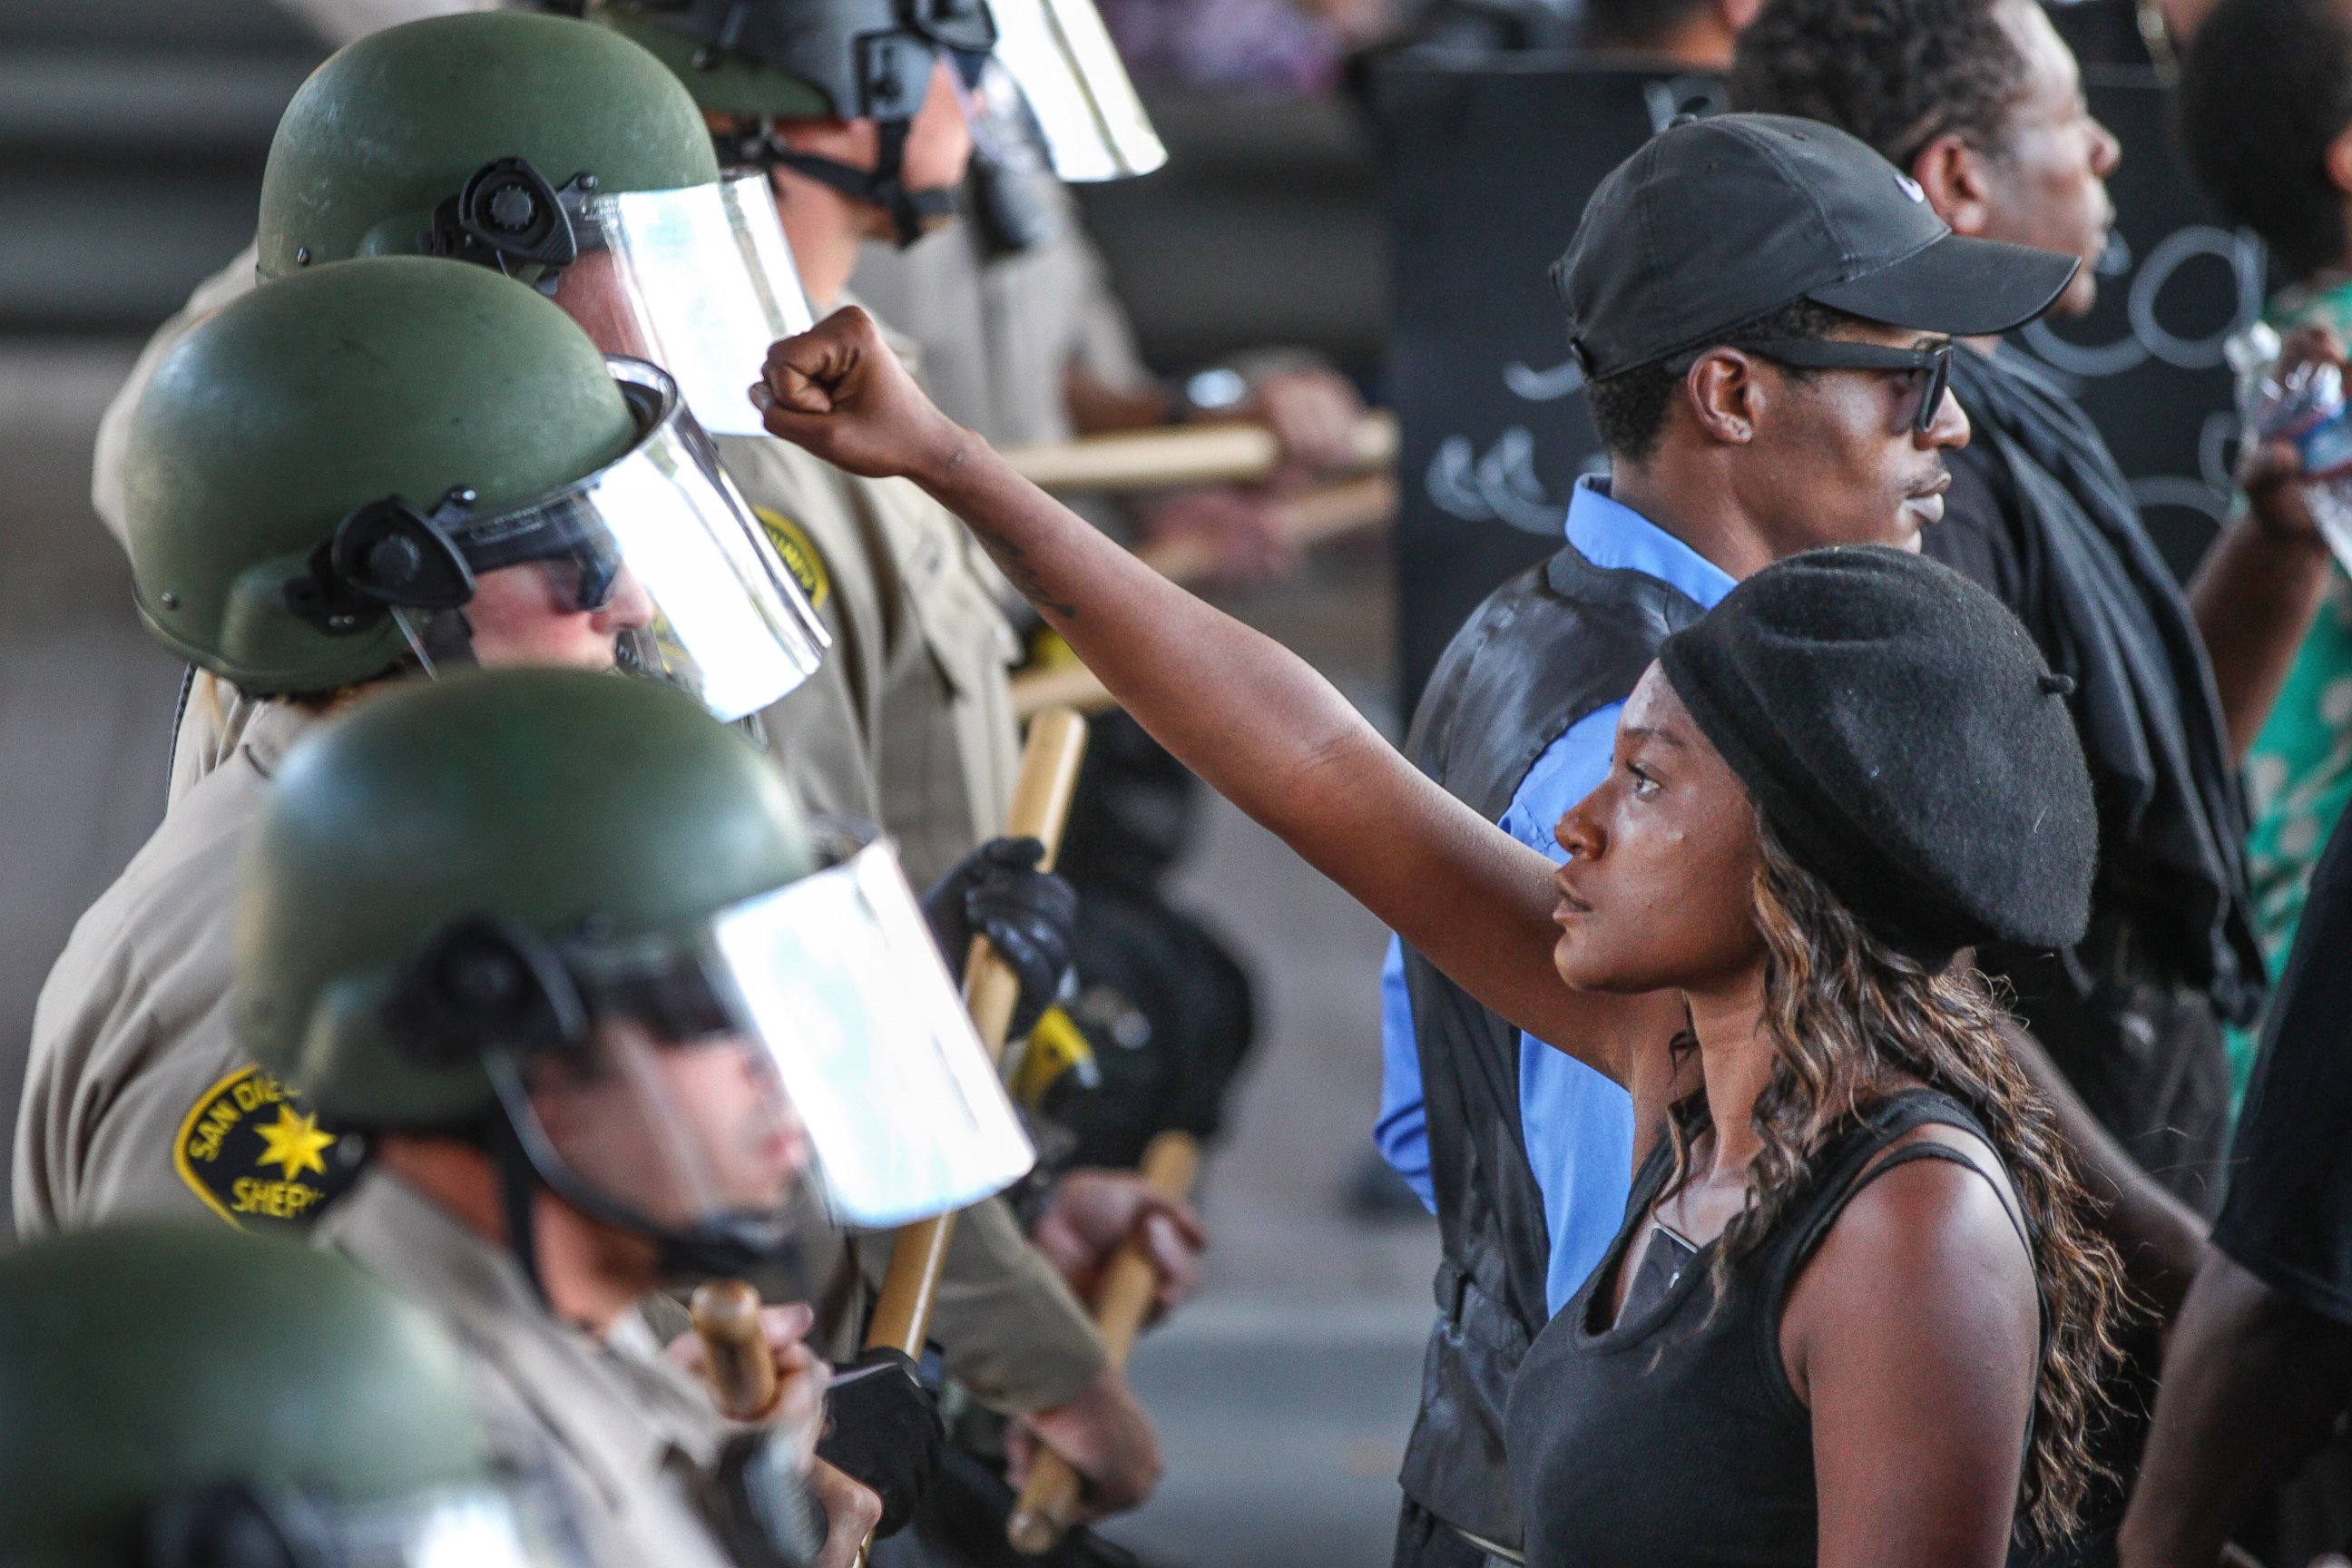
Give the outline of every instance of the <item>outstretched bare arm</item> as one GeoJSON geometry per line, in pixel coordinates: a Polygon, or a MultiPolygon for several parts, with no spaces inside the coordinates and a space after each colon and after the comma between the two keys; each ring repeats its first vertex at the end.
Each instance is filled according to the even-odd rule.
{"type": "Polygon", "coordinates": [[[851,309],[772,349],[760,389],[769,430],[856,474],[908,477],[967,522],[1003,571],[1138,720],[1180,759],[1343,888],[1490,1008],[1622,1082],[1630,1076],[1626,1055],[1655,1005],[1570,991],[1552,969],[1552,866],[1441,790],[1389,745],[1328,682],[1296,655],[1167,581],[1014,472],[980,437],[940,415],[908,377],[863,312],[851,309]]]}

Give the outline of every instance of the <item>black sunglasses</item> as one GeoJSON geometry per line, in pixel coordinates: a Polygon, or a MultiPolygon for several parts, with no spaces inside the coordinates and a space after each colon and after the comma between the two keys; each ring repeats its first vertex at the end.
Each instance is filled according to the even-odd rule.
{"type": "Polygon", "coordinates": [[[1925,374],[1912,424],[1913,431],[1925,436],[1932,427],[1948,386],[1954,345],[1948,342],[1934,349],[1904,349],[1828,339],[1769,340],[1727,345],[1793,368],[1906,371],[1925,374]]]}

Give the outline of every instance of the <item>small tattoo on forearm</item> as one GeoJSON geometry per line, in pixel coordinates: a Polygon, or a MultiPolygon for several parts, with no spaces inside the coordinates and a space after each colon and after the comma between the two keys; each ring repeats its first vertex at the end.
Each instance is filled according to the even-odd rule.
{"type": "Polygon", "coordinates": [[[1074,604],[1050,596],[1037,569],[1030,563],[1021,547],[987,530],[978,530],[983,546],[1014,586],[1036,607],[1066,619],[1076,619],[1080,612],[1074,604]]]}

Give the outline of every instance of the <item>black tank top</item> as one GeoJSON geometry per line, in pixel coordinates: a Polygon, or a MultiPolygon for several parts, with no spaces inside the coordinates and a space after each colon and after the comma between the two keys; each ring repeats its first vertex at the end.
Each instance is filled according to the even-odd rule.
{"type": "Polygon", "coordinates": [[[1712,1316],[1711,1242],[1650,1307],[1629,1309],[1611,1330],[1594,1333],[1595,1298],[1643,1226],[1671,1169],[1671,1144],[1663,1137],[1635,1177],[1625,1225],[1587,1283],[1540,1334],[1520,1368],[1508,1403],[1507,1440],[1529,1568],[1810,1568],[1816,1561],[1818,1516],[1810,1415],[1788,1382],[1780,1346],[1780,1324],[1789,1288],[1842,1210],[1868,1180],[1913,1159],[1947,1160],[1982,1173],[1961,1151],[1937,1142],[1918,1142],[1870,1162],[1912,1129],[1935,1122],[1986,1136],[1966,1108],[1939,1091],[1912,1089],[1881,1100],[1829,1142],[1813,1162],[1817,1178],[1763,1243],[1730,1270],[1722,1308],[1712,1316]]]}

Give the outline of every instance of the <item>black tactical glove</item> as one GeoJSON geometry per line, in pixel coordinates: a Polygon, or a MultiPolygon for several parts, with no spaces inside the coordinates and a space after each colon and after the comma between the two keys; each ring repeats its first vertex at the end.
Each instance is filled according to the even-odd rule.
{"type": "Polygon", "coordinates": [[[884,1509],[875,1536],[887,1537],[905,1526],[937,1473],[944,1443],[943,1425],[933,1396],[919,1382],[913,1361],[893,1349],[868,1350],[856,1363],[836,1373],[826,1393],[826,1426],[816,1449],[819,1458],[877,1493],[884,1509]]]}
{"type": "Polygon", "coordinates": [[[1078,906],[1075,890],[1058,876],[1037,869],[1045,847],[1035,838],[997,838],[982,844],[951,868],[922,900],[922,910],[951,972],[960,983],[972,937],[983,934],[1019,978],[1019,996],[1008,1038],[1023,1038],[1055,999],[1069,965],[1078,906]]]}
{"type": "Polygon", "coordinates": [[[724,1445],[712,1475],[706,1506],[734,1562],[743,1568],[812,1568],[823,1552],[827,1532],[824,1512],[796,1466],[789,1447],[769,1429],[756,1428],[732,1436],[724,1445]]]}

